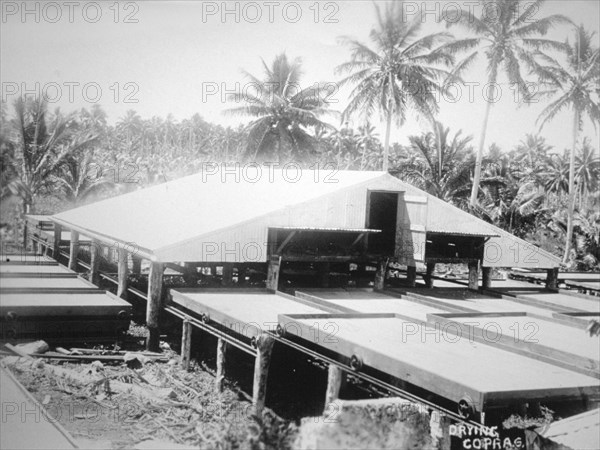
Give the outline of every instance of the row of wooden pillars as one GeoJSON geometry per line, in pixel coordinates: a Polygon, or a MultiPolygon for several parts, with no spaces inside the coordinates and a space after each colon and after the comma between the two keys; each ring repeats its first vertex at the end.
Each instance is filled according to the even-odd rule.
{"type": "MultiPolygon", "coordinates": [[[[256,350],[253,379],[252,396],[252,402],[255,413],[259,414],[264,409],[266,397],[268,376],[275,339],[267,333],[263,333],[256,338],[256,350]]],[[[329,364],[328,379],[325,397],[325,408],[339,398],[340,389],[345,379],[345,374],[343,370],[334,364],[329,364]]],[[[225,384],[225,368],[227,356],[228,343],[222,338],[217,337],[216,360],[215,388],[217,392],[222,392],[225,384]]],[[[189,320],[184,318],[182,328],[181,357],[181,365],[184,370],[189,370],[191,362],[191,352],[193,325],[189,320]]]]}
{"type": "MultiPolygon", "coordinates": [[[[146,322],[148,333],[146,344],[147,349],[151,351],[159,351],[160,333],[159,324],[160,316],[163,306],[163,276],[165,267],[163,263],[151,261],[148,279],[146,322]]],[[[128,291],[128,279],[130,271],[128,262],[130,253],[123,247],[117,247],[117,296],[126,299],[128,291]]],[[[101,280],[100,263],[102,256],[102,247],[100,241],[93,239],[89,244],[90,258],[90,268],[89,281],[95,285],[99,285],[101,280]]],[[[77,258],[81,245],[79,232],[72,229],[70,235],[68,269],[77,271],[78,258],[77,258]]],[[[54,232],[53,257],[58,260],[60,253],[60,248],[63,228],[55,223],[54,232]]],[[[141,273],[141,258],[132,255],[132,273],[141,273]]]]}
{"type": "MultiPolygon", "coordinates": [[[[472,290],[486,290],[491,288],[492,274],[492,267],[480,267],[480,261],[472,261],[468,263],[468,288],[472,290]],[[482,277],[481,286],[479,284],[479,276],[480,272],[482,277]]],[[[383,259],[379,261],[375,275],[374,286],[374,290],[384,290],[385,278],[389,260],[383,259]]],[[[558,290],[558,267],[551,269],[547,269],[546,288],[553,290],[558,290]]],[[[426,265],[426,271],[423,277],[426,288],[434,288],[434,279],[433,275],[436,263],[428,262],[426,265]]],[[[407,266],[406,281],[410,287],[415,287],[417,276],[416,266],[407,266]]]]}

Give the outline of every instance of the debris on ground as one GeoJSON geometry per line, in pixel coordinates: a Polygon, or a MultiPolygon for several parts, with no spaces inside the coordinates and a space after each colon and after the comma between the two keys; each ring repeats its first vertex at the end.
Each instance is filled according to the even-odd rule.
{"type": "Polygon", "coordinates": [[[189,372],[180,368],[178,355],[166,346],[162,346],[164,353],[99,349],[71,348],[60,347],[42,354],[37,342],[27,346],[6,346],[17,354],[3,357],[0,362],[8,368],[44,407],[49,417],[57,421],[86,448],[95,442],[94,448],[198,448],[225,449],[238,448],[261,449],[290,448],[296,428],[267,409],[260,417],[254,416],[252,406],[241,393],[228,388],[221,393],[216,392],[214,375],[194,363],[189,372]]]}

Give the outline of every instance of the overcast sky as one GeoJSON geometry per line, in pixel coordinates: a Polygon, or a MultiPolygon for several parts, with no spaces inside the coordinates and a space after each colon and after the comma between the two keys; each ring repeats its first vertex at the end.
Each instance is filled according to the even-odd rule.
{"type": "MultiPolygon", "coordinates": [[[[10,103],[25,90],[44,90],[66,113],[99,102],[108,114],[110,123],[114,123],[129,109],[134,109],[144,118],[172,114],[177,121],[198,113],[210,122],[234,126],[248,120],[226,116],[223,111],[233,105],[224,101],[223,94],[246,82],[240,68],[262,77],[261,57],[268,63],[283,50],[291,57],[302,57],[305,72],[303,87],[319,81],[336,81],[335,66],[349,59],[349,50],[338,45],[338,37],[346,35],[368,42],[368,34],[375,21],[373,2],[353,1],[196,2],[156,1],[130,2],[2,2],[1,61],[2,97],[10,103]]],[[[518,108],[514,100],[514,91],[506,84],[501,84],[502,96],[493,108],[488,130],[487,144],[495,142],[507,149],[519,142],[527,132],[536,132],[535,120],[544,105],[540,104],[518,108]]],[[[473,102],[469,98],[469,88],[462,87],[460,101],[453,103],[441,99],[439,119],[454,130],[478,136],[485,104],[481,92],[487,78],[483,59],[464,78],[473,84],[473,102]]],[[[600,3],[596,0],[577,1],[548,1],[536,15],[563,14],[598,34],[600,17],[600,3]]],[[[571,118],[566,112],[541,132],[559,151],[570,146],[571,118]]],[[[479,2],[461,1],[424,2],[431,12],[426,18],[424,32],[436,31],[440,14],[449,3],[482,12],[479,2]]],[[[406,144],[406,137],[428,127],[426,123],[412,117],[403,128],[393,130],[392,140],[406,144]]],[[[332,93],[336,109],[342,110],[347,102],[347,90],[332,93]]],[[[590,124],[586,124],[584,134],[598,142],[598,135],[590,124]]],[[[551,37],[563,40],[571,30],[565,28],[551,33],[551,37]]],[[[380,117],[371,119],[383,136],[380,117]]]]}

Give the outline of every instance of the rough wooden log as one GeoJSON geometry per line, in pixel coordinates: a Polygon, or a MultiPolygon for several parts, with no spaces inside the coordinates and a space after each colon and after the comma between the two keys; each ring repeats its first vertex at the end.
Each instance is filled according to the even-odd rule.
{"type": "Polygon", "coordinates": [[[416,266],[407,266],[407,282],[410,287],[414,287],[416,283],[416,266]]]}
{"type": "Polygon", "coordinates": [[[146,324],[148,328],[147,350],[152,351],[158,351],[159,347],[159,339],[160,333],[159,326],[161,311],[163,306],[162,302],[163,292],[163,282],[164,264],[157,262],[151,262],[148,284],[148,298],[146,318],[146,324]]]}
{"type": "Polygon", "coordinates": [[[274,343],[274,338],[266,334],[262,334],[257,339],[257,355],[255,361],[253,385],[253,399],[252,401],[255,414],[260,415],[260,414],[264,408],[267,388],[267,382],[272,350],[274,343]]]}
{"type": "Polygon", "coordinates": [[[271,256],[271,257],[268,263],[267,277],[266,286],[267,289],[273,291],[277,291],[279,284],[279,278],[281,261],[281,257],[275,256],[271,256]]]}
{"type": "Polygon", "coordinates": [[[490,289],[491,287],[491,278],[492,272],[491,274],[492,268],[490,267],[483,267],[482,270],[482,284],[481,289],[490,289]]]}
{"type": "Polygon", "coordinates": [[[79,251],[79,232],[72,230],[71,233],[70,246],[68,267],[70,270],[77,271],[77,259],[79,251]]]}
{"type": "Polygon", "coordinates": [[[451,439],[449,429],[451,421],[446,415],[434,410],[431,414],[430,425],[431,443],[431,447],[438,450],[451,450],[451,439]]]}
{"type": "Polygon", "coordinates": [[[546,283],[546,287],[547,289],[556,290],[558,289],[558,276],[559,272],[558,268],[554,268],[550,269],[547,269],[546,283]]]}
{"type": "Polygon", "coordinates": [[[99,269],[100,267],[101,251],[101,247],[100,242],[96,240],[92,240],[90,247],[90,280],[93,284],[98,285],[100,281],[100,273],[99,269]]]}
{"type": "Polygon", "coordinates": [[[343,380],[345,377],[345,375],[341,368],[331,363],[328,368],[328,378],[325,399],[325,411],[327,411],[330,405],[339,398],[339,395],[343,380]]]}
{"type": "Polygon", "coordinates": [[[62,235],[62,229],[61,225],[55,223],[54,228],[54,233],[53,254],[53,258],[58,261],[60,258],[60,247],[62,235]]]}
{"type": "Polygon", "coordinates": [[[469,289],[474,290],[478,290],[479,268],[479,261],[472,261],[468,263],[468,271],[469,269],[468,278],[468,285],[469,289]]]}
{"type": "Polygon", "coordinates": [[[137,275],[141,274],[141,258],[137,257],[132,254],[131,256],[132,260],[132,268],[131,270],[132,274],[136,274],[137,275]]]}
{"type": "Polygon", "coordinates": [[[426,265],[426,270],[425,281],[426,287],[430,288],[434,288],[434,283],[433,274],[435,270],[435,265],[437,264],[430,262],[429,261],[426,265]]]}
{"type": "Polygon", "coordinates": [[[232,285],[233,281],[233,263],[223,263],[222,276],[221,284],[227,287],[232,285]]]}
{"type": "Polygon", "coordinates": [[[222,392],[224,387],[225,375],[226,353],[227,344],[222,338],[218,338],[217,344],[216,363],[216,375],[215,386],[217,392],[222,392]]]}
{"type": "Polygon", "coordinates": [[[384,289],[385,285],[385,280],[387,269],[388,263],[388,259],[386,258],[378,261],[377,269],[375,273],[374,284],[374,290],[379,291],[384,289]]]}
{"type": "Polygon", "coordinates": [[[238,277],[238,283],[237,281],[238,286],[245,286],[246,284],[246,280],[247,266],[248,265],[241,263],[237,265],[238,277]]]}
{"type": "Polygon", "coordinates": [[[118,281],[117,296],[124,299],[127,299],[128,287],[128,252],[123,248],[118,248],[118,281]]]}
{"type": "Polygon", "coordinates": [[[189,320],[184,320],[182,326],[181,356],[181,366],[183,370],[189,370],[191,357],[191,351],[192,325],[189,320]]]}

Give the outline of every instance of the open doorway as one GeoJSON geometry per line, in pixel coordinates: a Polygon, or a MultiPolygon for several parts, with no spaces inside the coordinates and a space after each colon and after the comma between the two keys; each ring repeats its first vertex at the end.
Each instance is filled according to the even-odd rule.
{"type": "Polygon", "coordinates": [[[368,238],[368,253],[372,254],[393,255],[395,250],[398,204],[398,198],[399,196],[397,192],[369,191],[368,196],[367,209],[367,228],[381,230],[381,233],[371,234],[368,238]]]}

